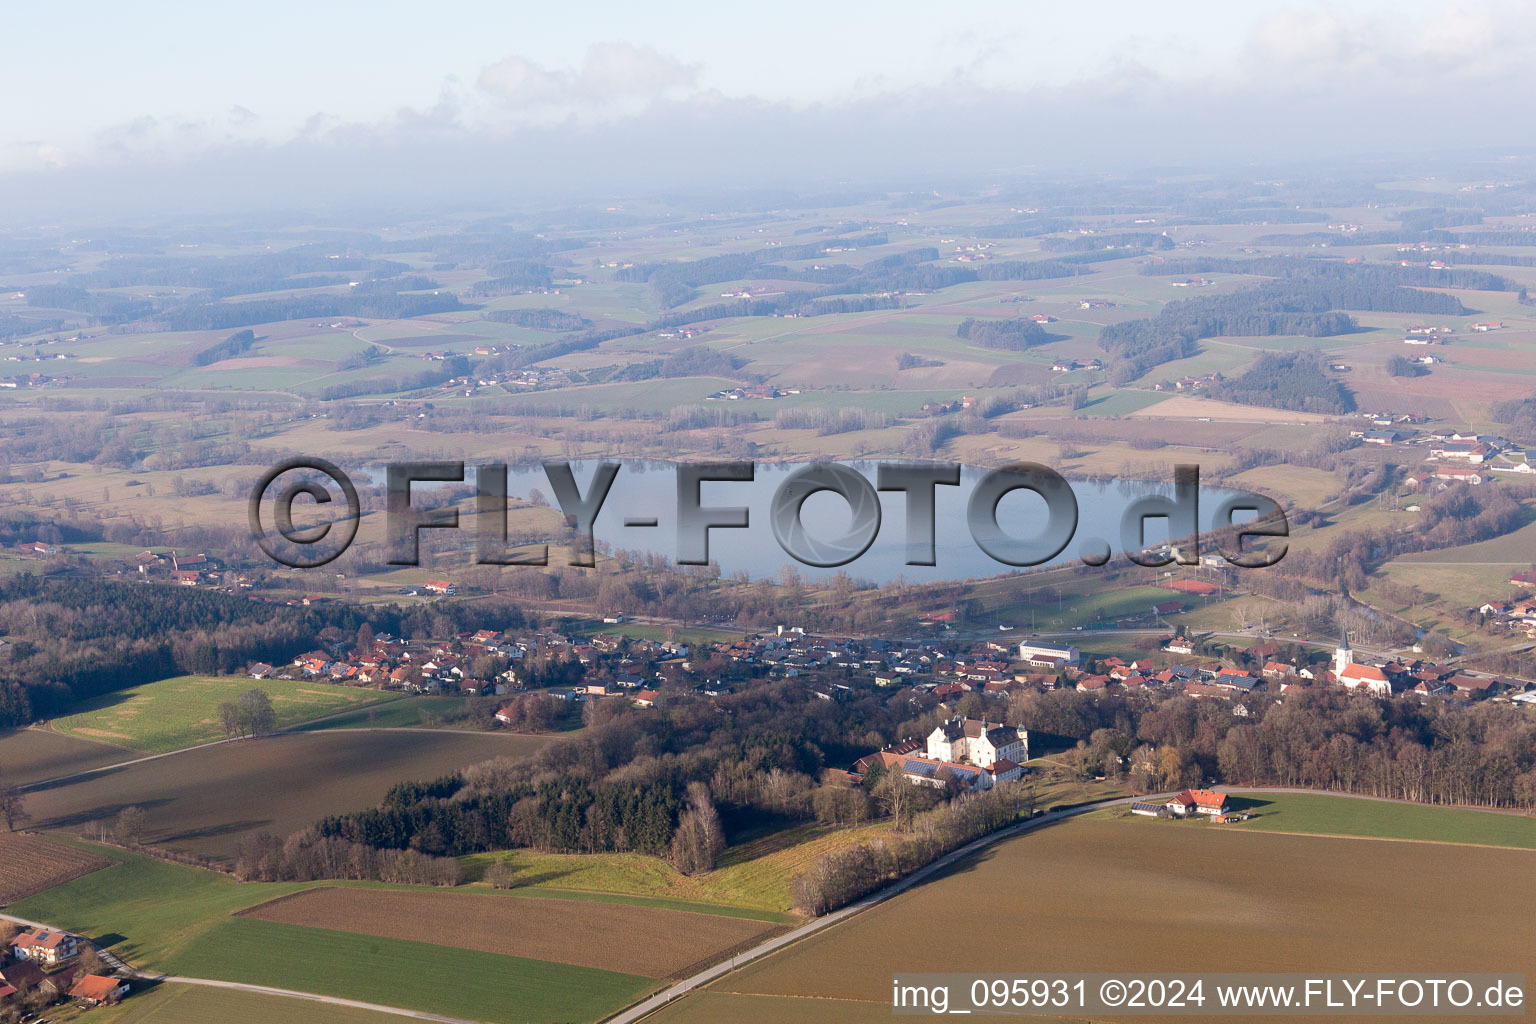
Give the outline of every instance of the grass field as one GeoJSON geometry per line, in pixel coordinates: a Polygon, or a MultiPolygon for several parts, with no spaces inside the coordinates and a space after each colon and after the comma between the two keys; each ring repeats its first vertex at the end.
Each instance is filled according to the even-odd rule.
{"type": "Polygon", "coordinates": [[[454,696],[416,696],[392,700],[382,704],[345,711],[335,716],[297,726],[298,731],[309,731],[321,729],[391,728],[410,728],[431,726],[446,713],[462,709],[470,698],[454,696]]]}
{"type": "Polygon", "coordinates": [[[1232,797],[1232,808],[1253,810],[1255,818],[1231,827],[1249,831],[1270,831],[1367,837],[1427,842],[1459,843],[1536,850],[1536,816],[1363,800],[1339,796],[1303,794],[1249,794],[1232,797]]]}
{"type": "Polygon", "coordinates": [[[188,976],[255,983],[343,997],[502,1024],[524,1024],[529,1021],[594,1022],[649,991],[656,983],[644,977],[469,950],[448,948],[405,939],[363,935],[237,917],[217,923],[167,964],[170,971],[188,976]]]}
{"type": "Polygon", "coordinates": [[[305,1000],[264,995],[248,992],[166,982],[136,993],[119,1006],[92,1010],[88,1018],[91,1024],[204,1024],[216,1020],[224,1024],[400,1024],[400,1016],[305,1000]]]}
{"type": "Polygon", "coordinates": [[[319,887],[263,904],[241,913],[246,918],[385,937],[406,935],[432,945],[530,958],[656,978],[682,976],[732,950],[754,944],[781,928],[763,922],[659,908],[540,899],[521,899],[504,894],[319,887]]]}
{"type": "Polygon", "coordinates": [[[27,797],[34,828],[77,834],[91,822],[111,823],[125,806],[141,806],[147,817],[146,841],[217,858],[230,858],[239,839],[264,830],[284,836],[322,817],[375,805],[392,785],[406,779],[431,779],[497,756],[526,757],[550,741],[544,737],[437,730],[424,731],[348,730],[322,733],[288,734],[191,750],[31,793],[27,797]]]}
{"type": "Polygon", "coordinates": [[[822,853],[888,832],[889,825],[876,824],[852,829],[835,829],[813,826],[794,828],[729,848],[714,871],[695,877],[681,875],[663,859],[637,854],[544,854],[521,850],[466,858],[477,872],[493,859],[505,859],[529,885],[552,889],[569,889],[724,905],[784,914],[790,911],[789,878],[822,853]]]}
{"type": "Polygon", "coordinates": [[[1035,972],[1097,970],[1110,963],[1122,971],[1179,971],[1198,961],[1205,970],[1410,972],[1501,969],[1518,970],[1536,943],[1536,920],[1526,911],[1536,894],[1532,854],[1526,851],[1240,832],[1232,829],[1163,827],[1145,819],[1069,821],[992,847],[935,880],[748,966],[672,1004],[651,1019],[663,1024],[685,1024],[712,1019],[869,1021],[888,1016],[892,971],[1018,972],[1022,963],[1035,972]],[[981,898],[997,926],[978,942],[972,916],[958,911],[981,898]],[[1456,885],[1413,885],[1413,899],[1404,899],[1405,880],[1439,876],[1454,871],[1456,885]]]}
{"type": "Polygon", "coordinates": [[[0,905],[5,905],[108,866],[113,862],[91,851],[76,846],[55,842],[34,834],[9,832],[0,834],[0,905]]]}
{"type": "Polygon", "coordinates": [[[261,689],[270,696],[279,728],[390,698],[377,691],[316,682],[269,679],[256,681],[244,676],[181,676],[125,689],[91,700],[81,711],[54,720],[51,727],[65,735],[103,741],[151,753],[166,752],[225,738],[219,719],[218,706],[252,689],[261,689]]]}

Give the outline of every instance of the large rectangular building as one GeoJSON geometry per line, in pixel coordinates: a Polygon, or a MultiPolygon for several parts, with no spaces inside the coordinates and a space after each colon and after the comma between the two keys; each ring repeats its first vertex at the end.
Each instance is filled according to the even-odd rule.
{"type": "Polygon", "coordinates": [[[1080,659],[1079,649],[1069,644],[1053,644],[1027,640],[1022,642],[1019,647],[1019,657],[1021,661],[1042,664],[1062,664],[1072,667],[1078,666],[1080,659]]]}

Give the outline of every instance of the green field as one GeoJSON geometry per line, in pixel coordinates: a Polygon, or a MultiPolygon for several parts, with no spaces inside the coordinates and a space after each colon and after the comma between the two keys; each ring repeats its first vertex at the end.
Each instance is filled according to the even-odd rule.
{"type": "Polygon", "coordinates": [[[243,918],[221,920],[169,963],[169,971],[187,976],[268,985],[503,1024],[521,1024],[528,1021],[593,1021],[608,1015],[656,986],[651,978],[469,950],[447,948],[403,939],[377,937],[243,918]]]}
{"type": "Polygon", "coordinates": [[[321,729],[391,728],[427,727],[444,714],[460,710],[467,704],[470,698],[457,696],[418,696],[398,699],[345,711],[335,716],[297,726],[297,731],[309,731],[321,729]]]}
{"type": "MultiPolygon", "coordinates": [[[[773,920],[790,911],[789,883],[792,876],[821,853],[886,833],[887,823],[848,829],[835,829],[813,826],[794,828],[728,848],[715,871],[696,877],[683,876],[663,859],[637,854],[544,854],[522,850],[467,857],[470,873],[481,871],[492,859],[506,859],[530,885],[553,889],[636,896],[686,903],[707,903],[769,913],[760,919],[773,920]]],[[[698,909],[680,905],[673,909],[698,909]]]]}
{"type": "Polygon", "coordinates": [[[1429,842],[1458,843],[1536,850],[1536,816],[1377,801],[1317,794],[1250,794],[1232,797],[1232,808],[1253,810],[1255,818],[1232,827],[1245,830],[1337,835],[1429,842]]]}
{"type": "Polygon", "coordinates": [[[162,753],[224,738],[218,711],[219,705],[253,688],[268,692],[277,715],[278,727],[286,727],[345,710],[353,709],[390,699],[377,691],[309,681],[255,680],[242,676],[182,676],[133,687],[93,699],[79,712],[53,720],[52,727],[62,734],[101,741],[150,753],[162,753]]]}
{"type": "Polygon", "coordinates": [[[204,1024],[215,1019],[223,1024],[399,1024],[400,1016],[300,999],[272,996],[242,991],[166,982],[147,990],[138,991],[117,1007],[92,1010],[88,1018],[91,1024],[204,1024]]]}

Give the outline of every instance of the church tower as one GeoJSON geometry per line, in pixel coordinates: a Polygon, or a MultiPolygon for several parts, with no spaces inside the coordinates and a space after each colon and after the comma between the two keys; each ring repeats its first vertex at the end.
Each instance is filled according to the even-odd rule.
{"type": "Polygon", "coordinates": [[[1339,645],[1334,652],[1333,667],[1333,672],[1336,677],[1340,676],[1348,666],[1354,662],[1353,655],[1347,639],[1347,632],[1341,631],[1339,645]]]}

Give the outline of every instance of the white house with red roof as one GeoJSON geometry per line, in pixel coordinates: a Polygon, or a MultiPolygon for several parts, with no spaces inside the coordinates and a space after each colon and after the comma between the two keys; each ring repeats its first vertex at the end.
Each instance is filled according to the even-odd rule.
{"type": "Polygon", "coordinates": [[[1228,798],[1226,794],[1210,790],[1196,789],[1185,789],[1176,794],[1165,803],[1168,808],[1174,815],[1185,816],[1199,813],[1218,817],[1226,812],[1228,798]]]}

